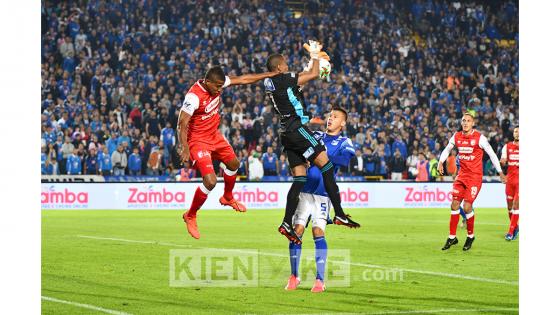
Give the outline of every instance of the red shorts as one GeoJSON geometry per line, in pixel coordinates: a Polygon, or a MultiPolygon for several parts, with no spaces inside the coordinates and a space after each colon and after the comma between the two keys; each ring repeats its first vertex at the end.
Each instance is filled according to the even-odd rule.
{"type": "Polygon", "coordinates": [[[213,160],[218,160],[225,163],[230,161],[236,158],[236,155],[232,147],[222,134],[217,129],[215,134],[204,139],[204,141],[200,141],[195,139],[189,141],[188,145],[190,153],[190,157],[192,165],[197,168],[202,176],[209,174],[214,173],[213,160]]]}
{"type": "Polygon", "coordinates": [[[457,177],[453,185],[453,200],[456,200],[460,202],[463,200],[472,204],[476,199],[480,191],[482,184],[482,176],[478,177],[457,177]]]}
{"type": "Polygon", "coordinates": [[[511,180],[508,177],[508,180],[506,184],[506,195],[508,203],[510,201],[519,200],[519,180],[515,181],[511,180]]]}

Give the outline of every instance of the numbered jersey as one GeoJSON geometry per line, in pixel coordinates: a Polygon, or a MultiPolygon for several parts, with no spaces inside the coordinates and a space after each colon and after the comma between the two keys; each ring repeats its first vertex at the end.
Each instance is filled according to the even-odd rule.
{"type": "MultiPolygon", "coordinates": [[[[187,135],[189,143],[193,141],[206,142],[210,143],[213,141],[214,135],[220,124],[220,111],[222,103],[220,92],[216,95],[211,95],[202,85],[202,80],[198,80],[189,90],[185,97],[181,111],[182,111],[192,116],[191,117],[188,130],[180,132],[187,132],[187,135]]],[[[230,80],[227,75],[223,87],[229,86],[230,80]]]]}
{"type": "Polygon", "coordinates": [[[462,132],[456,132],[450,140],[458,150],[458,157],[460,168],[458,176],[460,177],[467,176],[478,176],[482,177],[483,173],[483,160],[484,150],[482,149],[484,145],[488,144],[486,137],[476,130],[472,130],[469,134],[466,135],[462,132]]]}
{"type": "Polygon", "coordinates": [[[508,181],[513,180],[518,180],[519,176],[519,144],[515,144],[514,142],[508,142],[502,150],[502,159],[507,159],[508,167],[507,173],[508,181]]]}

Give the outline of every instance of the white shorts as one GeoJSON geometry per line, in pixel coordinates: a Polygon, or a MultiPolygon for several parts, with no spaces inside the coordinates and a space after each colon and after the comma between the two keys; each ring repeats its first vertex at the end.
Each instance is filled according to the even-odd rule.
{"type": "Polygon", "coordinates": [[[331,205],[330,201],[328,197],[306,193],[300,193],[298,206],[294,215],[293,220],[293,225],[299,224],[305,226],[308,221],[310,215],[311,217],[312,227],[317,227],[325,231],[327,220],[331,205]]]}

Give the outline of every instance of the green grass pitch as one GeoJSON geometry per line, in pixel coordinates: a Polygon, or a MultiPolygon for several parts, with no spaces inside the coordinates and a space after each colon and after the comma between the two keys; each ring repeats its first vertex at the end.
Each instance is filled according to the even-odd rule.
{"type": "MultiPolygon", "coordinates": [[[[285,257],[272,257],[288,270],[287,240],[275,231],[282,217],[281,211],[250,211],[244,214],[231,211],[200,211],[198,219],[202,239],[194,240],[187,233],[179,211],[65,211],[42,210],[42,314],[100,314],[107,312],[114,314],[207,314],[230,313],[266,314],[335,313],[406,314],[518,314],[518,242],[505,242],[504,237],[508,224],[506,209],[476,209],[475,242],[470,252],[461,251],[467,231],[458,229],[459,244],[446,252],[440,251],[448,233],[449,209],[362,209],[349,211],[363,226],[358,230],[351,230],[344,227],[329,225],[326,234],[329,250],[349,249],[351,258],[349,287],[330,287],[326,280],[327,291],[320,294],[311,293],[312,280],[303,281],[299,290],[288,292],[283,289],[289,274],[270,275],[263,272],[259,277],[272,277],[268,284],[254,287],[170,287],[170,250],[210,248],[233,249],[256,249],[265,253],[286,253],[285,257]],[[382,272],[385,268],[401,268],[403,278],[363,279],[366,272],[382,272]]],[[[303,248],[314,251],[310,228],[304,238],[303,248]]]]}

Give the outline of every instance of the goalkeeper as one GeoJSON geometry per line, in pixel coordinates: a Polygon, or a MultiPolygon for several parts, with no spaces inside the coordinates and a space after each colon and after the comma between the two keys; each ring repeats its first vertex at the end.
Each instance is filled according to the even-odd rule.
{"type": "Polygon", "coordinates": [[[301,240],[292,227],[292,218],[298,205],[300,193],[307,180],[306,173],[307,160],[317,166],[321,172],[326,192],[335,210],[334,224],[357,228],[361,226],[346,216],[341,206],[339,191],[334,178],[334,168],[325,151],[325,147],[321,138],[317,136],[313,136],[306,125],[310,119],[309,114],[304,111],[305,106],[300,86],[319,77],[319,58],[328,59],[326,53],[322,52],[322,47],[320,43],[311,40],[309,44],[304,44],[304,48],[311,54],[311,66],[309,71],[304,71],[300,73],[290,72],[285,58],[280,54],[272,54],[267,61],[267,67],[271,72],[275,72],[279,74],[264,80],[265,90],[280,118],[280,137],[293,177],[293,182],[288,194],[284,217],[278,231],[296,244],[300,244],[301,240]]]}

